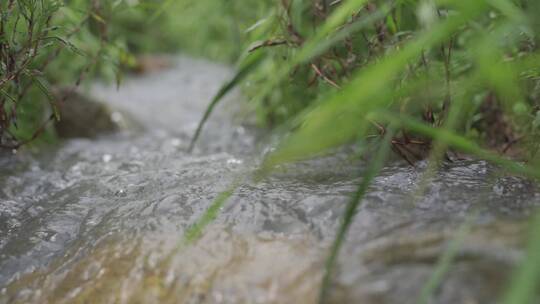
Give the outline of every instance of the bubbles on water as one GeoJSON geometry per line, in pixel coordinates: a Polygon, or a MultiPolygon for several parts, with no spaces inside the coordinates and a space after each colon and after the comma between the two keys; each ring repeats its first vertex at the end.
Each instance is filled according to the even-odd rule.
{"type": "Polygon", "coordinates": [[[477,174],[484,175],[488,173],[488,169],[487,166],[488,166],[487,162],[483,161],[479,161],[475,163],[471,163],[473,164],[469,165],[469,169],[477,174]]]}
{"type": "Polygon", "coordinates": [[[126,197],[127,195],[127,191],[124,189],[120,189],[115,192],[115,196],[122,197],[126,197]]]}
{"type": "Polygon", "coordinates": [[[237,165],[241,165],[243,164],[243,160],[234,158],[231,158],[227,160],[227,165],[231,165],[235,166],[237,165]]]}
{"type": "Polygon", "coordinates": [[[40,206],[34,206],[28,209],[27,210],[28,215],[32,216],[30,217],[35,217],[39,215],[44,212],[44,208],[40,206]]]}
{"type": "Polygon", "coordinates": [[[8,230],[12,230],[20,227],[22,224],[21,222],[14,218],[11,218],[7,220],[7,224],[8,230]]]}
{"type": "Polygon", "coordinates": [[[240,126],[236,128],[235,127],[234,134],[234,135],[238,136],[242,136],[246,134],[246,131],[244,127],[240,126]]]}
{"type": "Polygon", "coordinates": [[[35,236],[37,239],[47,241],[54,242],[56,241],[57,233],[53,231],[46,231],[42,230],[36,232],[35,236]]]}
{"type": "Polygon", "coordinates": [[[111,162],[112,158],[113,158],[112,155],[108,154],[104,154],[102,157],[102,161],[105,163],[107,163],[111,162]]]}
{"type": "Polygon", "coordinates": [[[81,171],[82,163],[80,162],[78,162],[70,168],[70,171],[74,173],[79,173],[81,171]]]}
{"type": "Polygon", "coordinates": [[[111,119],[114,123],[119,124],[123,123],[124,122],[124,118],[123,116],[120,112],[116,111],[111,114],[111,119]]]}
{"type": "Polygon", "coordinates": [[[8,200],[0,203],[0,216],[13,217],[17,216],[22,210],[22,204],[16,201],[12,200],[8,200]]]}
{"type": "Polygon", "coordinates": [[[182,140],[178,138],[173,138],[170,142],[172,146],[177,148],[178,147],[182,144],[182,140]]]}

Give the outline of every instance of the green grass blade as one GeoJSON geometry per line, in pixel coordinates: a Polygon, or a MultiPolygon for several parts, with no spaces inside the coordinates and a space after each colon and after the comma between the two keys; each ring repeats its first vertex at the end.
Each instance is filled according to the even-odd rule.
{"type": "Polygon", "coordinates": [[[540,213],[536,215],[531,226],[526,259],[518,269],[508,291],[501,302],[503,304],[521,304],[538,303],[538,298],[540,282],[540,213]]]}
{"type": "Polygon", "coordinates": [[[182,245],[188,245],[197,240],[203,233],[205,228],[216,219],[221,209],[225,203],[234,193],[240,184],[241,179],[238,178],[224,191],[219,194],[214,200],[206,211],[196,223],[194,224],[185,232],[183,240],[182,245]]]}
{"type": "Polygon", "coordinates": [[[431,276],[421,291],[417,304],[429,304],[431,298],[444,279],[444,277],[449,270],[466,236],[470,232],[471,224],[476,215],[473,215],[467,218],[465,222],[460,226],[454,238],[450,242],[446,250],[439,259],[431,276]]]}
{"type": "Polygon", "coordinates": [[[196,222],[187,229],[175,249],[170,252],[162,262],[165,268],[169,267],[177,253],[192,244],[200,238],[204,232],[204,231],[218,216],[222,207],[233,194],[240,185],[243,179],[238,176],[227,189],[217,195],[208,208],[196,222]]]}
{"type": "Polygon", "coordinates": [[[192,152],[205,124],[209,118],[217,104],[232,90],[237,86],[249,75],[251,71],[258,67],[265,57],[265,52],[257,52],[250,55],[243,61],[238,70],[231,80],[227,82],[220,88],[218,92],[211,101],[206,110],[196,130],[188,148],[188,152],[192,152]]]}
{"type": "Polygon", "coordinates": [[[363,198],[367,191],[369,186],[380,170],[386,161],[390,152],[391,140],[394,135],[394,128],[390,127],[380,147],[374,156],[375,158],[367,169],[357,190],[347,205],[342,221],[330,251],[325,267],[325,273],[323,278],[321,290],[319,299],[319,303],[323,303],[326,301],[331,284],[331,281],[338,255],[345,239],[348,231],[356,215],[357,210],[362,201],[363,198]]]}

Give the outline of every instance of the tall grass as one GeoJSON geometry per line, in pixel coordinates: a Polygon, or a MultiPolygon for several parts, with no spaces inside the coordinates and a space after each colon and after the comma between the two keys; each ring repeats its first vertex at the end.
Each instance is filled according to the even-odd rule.
{"type": "Polygon", "coordinates": [[[49,123],[60,118],[57,111],[63,101],[55,99],[50,89],[59,86],[76,88],[85,80],[99,77],[120,82],[122,69],[134,62],[131,53],[150,49],[155,50],[160,48],[143,48],[145,44],[163,45],[163,40],[150,33],[144,34],[131,28],[133,23],[142,23],[147,13],[144,7],[147,1],[132,2],[128,1],[78,0],[63,1],[51,0],[6,0],[0,2],[0,148],[17,148],[34,140],[44,138],[53,139],[53,133],[49,123]]]}

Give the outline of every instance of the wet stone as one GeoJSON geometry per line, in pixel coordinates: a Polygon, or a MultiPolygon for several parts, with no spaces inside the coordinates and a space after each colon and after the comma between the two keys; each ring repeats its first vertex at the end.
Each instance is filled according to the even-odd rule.
{"type": "Polygon", "coordinates": [[[119,112],[114,110],[108,105],[91,97],[70,88],[54,89],[54,94],[55,98],[58,102],[57,108],[59,113],[60,120],[55,122],[56,133],[62,138],[95,138],[100,135],[110,134],[119,131],[125,124],[126,118],[119,112]]]}

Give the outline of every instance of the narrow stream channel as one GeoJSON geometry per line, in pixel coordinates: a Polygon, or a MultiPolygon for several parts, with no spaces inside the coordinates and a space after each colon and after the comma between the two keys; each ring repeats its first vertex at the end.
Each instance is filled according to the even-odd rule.
{"type": "MultiPolygon", "coordinates": [[[[247,181],[237,189],[199,239],[188,246],[181,246],[184,233],[203,215],[214,199],[232,183],[236,176],[245,174],[259,154],[256,131],[242,125],[235,117],[242,96],[233,93],[208,124],[194,154],[184,152],[209,99],[232,73],[228,67],[180,56],[171,69],[127,80],[120,89],[98,84],[91,89],[92,94],[137,121],[141,127],[93,140],[79,139],[66,141],[53,150],[36,155],[26,152],[0,158],[0,303],[316,303],[325,257],[348,197],[355,189],[364,168],[363,162],[355,160],[345,151],[326,157],[287,166],[259,183],[247,181]]],[[[387,165],[372,186],[356,218],[340,258],[331,298],[333,303],[415,303],[435,264],[460,225],[468,219],[472,222],[452,269],[435,295],[434,303],[494,303],[506,284],[512,268],[522,257],[527,218],[540,202],[540,193],[534,184],[523,179],[505,175],[484,161],[467,160],[450,163],[428,182],[425,194],[419,199],[413,199],[426,164],[420,162],[416,169],[398,161],[387,165]]]]}

